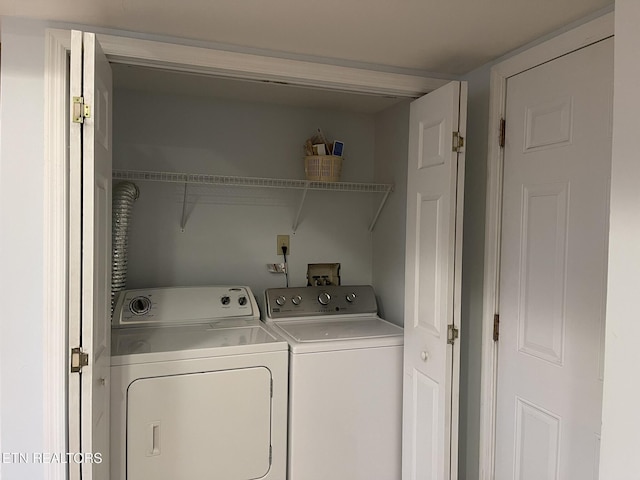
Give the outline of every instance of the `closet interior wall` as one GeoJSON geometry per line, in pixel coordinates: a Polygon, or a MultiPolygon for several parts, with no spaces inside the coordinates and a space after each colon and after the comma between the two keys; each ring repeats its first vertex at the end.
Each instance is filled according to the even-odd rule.
{"type": "Polygon", "coordinates": [[[395,187],[373,233],[368,232],[368,226],[380,203],[381,194],[323,191],[308,191],[296,233],[291,228],[302,196],[302,190],[189,185],[187,190],[186,225],[183,232],[180,227],[185,184],[138,181],[140,197],[135,206],[130,233],[128,288],[212,284],[241,284],[250,286],[261,301],[263,289],[284,286],[284,276],[267,272],[266,264],[283,261],[276,253],[276,235],[290,234],[289,279],[291,286],[305,286],[307,264],[340,262],[342,284],[380,284],[379,301],[392,316],[391,321],[402,324],[401,285],[388,283],[403,276],[405,198],[402,184],[406,182],[406,145],[404,130],[408,133],[408,100],[379,112],[303,106],[298,101],[291,104],[233,98],[213,91],[205,95],[190,91],[187,82],[183,94],[176,85],[165,88],[136,89],[119,87],[118,68],[114,70],[114,146],[113,168],[117,170],[135,170],[299,179],[304,179],[304,141],[321,127],[329,139],[345,142],[342,181],[394,183],[395,187]],[[381,134],[380,125],[404,116],[391,134],[381,134]],[[388,245],[374,251],[374,243],[388,245]],[[404,145],[394,152],[394,142],[404,145]]]}

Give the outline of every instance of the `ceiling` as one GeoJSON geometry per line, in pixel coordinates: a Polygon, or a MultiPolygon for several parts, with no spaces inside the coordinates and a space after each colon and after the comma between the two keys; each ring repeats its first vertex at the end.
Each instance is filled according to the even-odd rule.
{"type": "Polygon", "coordinates": [[[0,14],[38,18],[183,38],[308,56],[323,57],[346,62],[358,62],[451,75],[464,74],[516,48],[612,4],[614,0],[325,0],[321,1],[294,0],[0,0],[0,14]]]}

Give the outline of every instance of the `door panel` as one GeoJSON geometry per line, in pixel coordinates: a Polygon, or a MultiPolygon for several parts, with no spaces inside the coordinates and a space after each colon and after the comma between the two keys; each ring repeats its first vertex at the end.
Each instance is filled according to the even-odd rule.
{"type": "Polygon", "coordinates": [[[112,87],[110,66],[95,39],[95,35],[74,31],[72,35],[71,70],[71,98],[81,96],[90,110],[82,124],[72,123],[70,139],[70,158],[71,162],[70,183],[70,238],[78,241],[70,243],[70,346],[80,346],[89,357],[87,366],[79,373],[71,373],[69,394],[70,416],[69,451],[102,455],[102,462],[85,462],[80,465],[70,464],[70,478],[109,480],[109,406],[111,238],[111,105],[112,87]]]}
{"type": "Polygon", "coordinates": [[[500,284],[500,331],[498,357],[496,447],[496,479],[577,480],[597,478],[602,388],[602,341],[605,301],[608,206],[611,154],[611,107],[613,83],[613,39],[608,39],[509,78],[507,88],[500,284]]]}
{"type": "Polygon", "coordinates": [[[559,428],[560,419],[536,406],[517,397],[516,402],[515,457],[515,478],[522,480],[540,480],[556,478],[558,464],[559,428]]]}
{"type": "MultiPolygon", "coordinates": [[[[83,95],[85,104],[91,108],[90,116],[83,121],[83,212],[82,348],[89,354],[89,367],[81,373],[82,391],[82,447],[84,452],[102,452],[103,458],[108,459],[109,449],[110,327],[111,233],[111,172],[112,168],[111,131],[112,78],[110,66],[93,33],[83,33],[83,95]]],[[[99,463],[87,463],[82,466],[83,479],[109,479],[109,461],[99,463]]]]}
{"type": "Polygon", "coordinates": [[[459,313],[459,260],[462,214],[461,208],[462,194],[458,187],[463,174],[463,154],[455,152],[452,146],[453,131],[463,134],[466,105],[466,83],[453,82],[411,103],[408,180],[406,267],[403,434],[403,479],[430,480],[455,478],[457,469],[451,458],[457,455],[457,376],[459,352],[457,347],[447,342],[448,325],[458,324],[459,313]]]}
{"type": "Polygon", "coordinates": [[[416,278],[416,289],[422,293],[418,299],[418,314],[414,319],[414,326],[429,330],[432,334],[437,335],[441,334],[440,315],[440,293],[438,273],[441,268],[441,263],[438,238],[442,236],[438,219],[441,214],[441,198],[423,198],[419,193],[416,220],[419,226],[418,241],[421,245],[417,249],[418,260],[417,265],[417,270],[423,273],[416,278]]]}
{"type": "Polygon", "coordinates": [[[563,360],[565,320],[564,312],[566,283],[567,214],[569,194],[569,183],[558,183],[557,184],[523,185],[522,229],[520,241],[521,260],[519,280],[520,286],[518,302],[519,306],[518,319],[518,351],[561,365],[563,360]]]}

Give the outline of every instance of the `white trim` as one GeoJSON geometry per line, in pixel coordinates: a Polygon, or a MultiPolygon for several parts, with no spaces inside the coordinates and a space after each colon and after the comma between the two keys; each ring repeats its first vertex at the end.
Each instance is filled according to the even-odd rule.
{"type": "MultiPolygon", "coordinates": [[[[459,335],[465,335],[461,325],[462,299],[462,269],[464,206],[464,190],[466,166],[466,149],[462,148],[457,155],[458,166],[457,171],[456,202],[454,280],[454,311],[453,324],[458,327],[459,335]]],[[[460,363],[461,346],[460,339],[453,347],[452,399],[451,446],[451,462],[450,480],[457,480],[459,476],[459,430],[460,390],[460,363]]],[[[461,81],[458,106],[459,112],[457,131],[463,139],[467,139],[467,117],[468,85],[467,81],[461,81]]]]}
{"type": "MultiPolygon", "coordinates": [[[[44,196],[44,313],[44,383],[43,387],[44,423],[44,452],[63,453],[67,451],[66,433],[67,429],[66,381],[67,375],[67,227],[67,175],[68,161],[66,153],[67,124],[66,120],[67,68],[67,49],[62,36],[47,30],[45,44],[46,51],[45,66],[45,96],[44,145],[45,149],[44,196]]],[[[49,463],[45,469],[45,478],[51,480],[61,480],[66,478],[66,465],[59,463],[49,463]]]]}
{"type": "MultiPolygon", "coordinates": [[[[69,247],[68,258],[69,271],[68,276],[68,289],[69,304],[67,336],[70,348],[81,346],[81,302],[82,216],[82,148],[81,135],[83,124],[69,122],[69,176],[68,243],[69,247]]],[[[68,446],[70,452],[82,452],[81,443],[81,375],[69,372],[68,377],[68,446]]],[[[70,99],[83,96],[82,87],[82,45],[83,32],[74,30],[70,34],[69,57],[69,93],[70,99]]],[[[81,463],[70,463],[68,470],[69,479],[76,480],[81,478],[81,463]]]]}
{"type": "Polygon", "coordinates": [[[608,13],[506,60],[494,66],[491,71],[490,90],[489,127],[485,237],[485,257],[483,304],[482,349],[481,394],[480,419],[480,480],[492,480],[494,473],[495,447],[496,391],[498,347],[493,340],[493,314],[498,313],[499,297],[499,277],[503,151],[498,145],[500,122],[505,113],[506,87],[508,78],[524,71],[591,44],[612,36],[614,32],[614,13],[608,13]]]}
{"type": "Polygon", "coordinates": [[[111,62],[234,78],[278,82],[332,90],[416,98],[436,89],[450,81],[413,75],[383,72],[358,68],[340,66],[288,59],[204,48],[102,34],[95,36],[111,62]]]}

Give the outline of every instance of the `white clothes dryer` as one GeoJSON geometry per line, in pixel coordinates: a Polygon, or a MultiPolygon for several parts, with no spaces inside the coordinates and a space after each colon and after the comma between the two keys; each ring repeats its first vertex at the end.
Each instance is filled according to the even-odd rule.
{"type": "Polygon", "coordinates": [[[135,290],[120,293],[114,313],[112,335],[111,386],[111,478],[115,480],[173,480],[177,479],[284,480],[286,473],[288,362],[287,343],[259,320],[259,309],[249,287],[212,286],[135,290]]]}
{"type": "Polygon", "coordinates": [[[329,286],[319,287],[269,289],[265,292],[266,322],[288,341],[290,348],[288,480],[396,480],[401,478],[402,384],[403,356],[403,329],[380,318],[377,314],[377,304],[373,288],[369,286],[329,286]]]}

